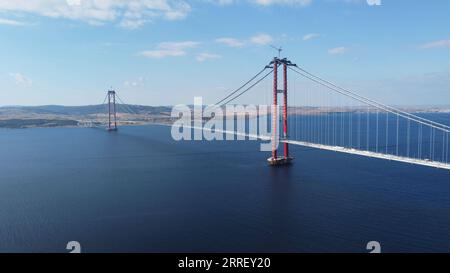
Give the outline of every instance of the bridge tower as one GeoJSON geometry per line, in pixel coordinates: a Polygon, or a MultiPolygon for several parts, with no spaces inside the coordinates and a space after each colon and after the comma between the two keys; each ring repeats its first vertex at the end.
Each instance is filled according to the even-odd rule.
{"type": "Polygon", "coordinates": [[[289,144],[285,142],[283,145],[284,147],[284,156],[278,156],[277,150],[280,138],[279,139],[278,119],[279,116],[278,111],[278,94],[283,94],[283,111],[282,115],[283,131],[281,139],[286,140],[288,139],[288,81],[287,72],[288,66],[296,66],[285,58],[281,59],[275,57],[271,64],[273,67],[273,99],[272,122],[272,157],[268,159],[269,164],[273,166],[286,165],[291,163],[293,159],[289,154],[289,144]],[[283,89],[278,89],[278,70],[279,66],[283,66],[283,89]]]}
{"type": "Polygon", "coordinates": [[[107,95],[108,97],[108,126],[107,130],[110,131],[117,131],[117,124],[116,105],[116,92],[112,90],[110,90],[107,95]]]}

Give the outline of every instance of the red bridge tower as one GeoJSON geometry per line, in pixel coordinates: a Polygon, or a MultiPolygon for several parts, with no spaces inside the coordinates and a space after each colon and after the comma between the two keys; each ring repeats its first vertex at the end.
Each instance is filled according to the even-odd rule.
{"type": "Polygon", "coordinates": [[[118,130],[117,125],[116,104],[116,92],[112,90],[111,90],[109,91],[108,92],[108,126],[107,130],[110,131],[116,131],[118,130]]]}
{"type": "Polygon", "coordinates": [[[287,98],[288,86],[287,72],[288,66],[296,66],[285,58],[281,59],[279,58],[275,58],[271,63],[273,67],[273,72],[274,76],[273,81],[273,98],[272,121],[272,157],[268,159],[269,164],[273,166],[286,165],[292,162],[293,158],[289,156],[289,147],[288,143],[284,142],[283,144],[284,148],[284,156],[277,156],[277,150],[280,138],[279,136],[278,119],[278,94],[281,93],[283,94],[283,111],[282,115],[283,129],[282,140],[288,140],[288,102],[287,98]],[[278,69],[279,65],[283,67],[283,89],[278,89],[278,69]]]}

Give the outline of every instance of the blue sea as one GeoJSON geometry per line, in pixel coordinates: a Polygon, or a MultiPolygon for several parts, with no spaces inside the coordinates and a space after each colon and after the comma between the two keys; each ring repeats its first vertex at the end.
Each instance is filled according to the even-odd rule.
{"type": "Polygon", "coordinates": [[[266,160],[271,154],[259,150],[259,141],[174,141],[171,137],[170,127],[157,125],[122,127],[116,133],[94,128],[48,128],[0,130],[0,252],[68,252],[65,247],[69,241],[79,241],[83,252],[368,252],[366,246],[369,241],[379,241],[382,252],[450,252],[450,171],[408,164],[295,146],[290,146],[295,163],[288,167],[277,168],[269,167],[266,160]]]}

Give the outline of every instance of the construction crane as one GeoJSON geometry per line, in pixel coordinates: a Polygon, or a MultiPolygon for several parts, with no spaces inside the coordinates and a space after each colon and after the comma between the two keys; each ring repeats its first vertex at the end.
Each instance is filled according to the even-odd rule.
{"type": "Polygon", "coordinates": [[[281,48],[283,47],[277,47],[273,45],[270,45],[272,48],[278,51],[278,58],[281,58],[281,53],[283,49],[281,48]]]}

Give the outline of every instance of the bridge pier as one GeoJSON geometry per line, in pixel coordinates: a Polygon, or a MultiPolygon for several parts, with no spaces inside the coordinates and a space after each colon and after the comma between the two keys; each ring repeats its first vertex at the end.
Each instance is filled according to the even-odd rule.
{"type": "Polygon", "coordinates": [[[278,117],[278,94],[281,93],[283,94],[283,139],[288,140],[288,99],[287,94],[288,90],[287,67],[293,64],[285,58],[281,59],[275,57],[271,63],[273,66],[273,72],[274,76],[273,81],[273,99],[272,122],[272,157],[267,160],[271,166],[277,166],[291,164],[293,158],[289,156],[289,144],[285,142],[283,143],[284,149],[284,156],[277,156],[277,150],[279,142],[278,117]],[[281,90],[278,89],[278,68],[279,64],[283,66],[283,89],[281,90]]]}

